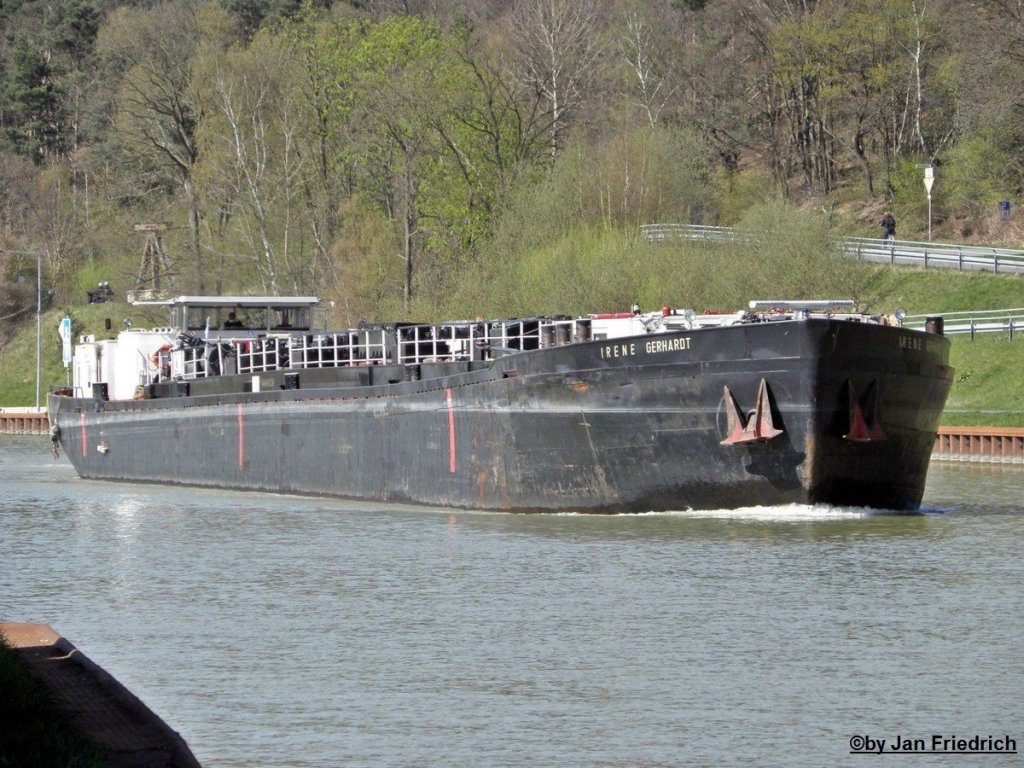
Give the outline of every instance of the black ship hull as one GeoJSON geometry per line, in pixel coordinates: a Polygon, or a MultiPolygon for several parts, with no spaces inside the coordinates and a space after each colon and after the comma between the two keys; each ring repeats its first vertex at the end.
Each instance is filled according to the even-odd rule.
{"type": "Polygon", "coordinates": [[[633,512],[805,503],[916,510],[920,503],[936,431],[952,379],[945,337],[892,327],[814,318],[594,341],[512,354],[484,364],[422,364],[412,378],[392,365],[338,371],[265,375],[259,392],[243,392],[243,377],[228,377],[204,390],[196,383],[187,396],[119,402],[51,395],[49,405],[64,450],[82,477],[305,494],[450,507],[514,511],[633,512]]]}

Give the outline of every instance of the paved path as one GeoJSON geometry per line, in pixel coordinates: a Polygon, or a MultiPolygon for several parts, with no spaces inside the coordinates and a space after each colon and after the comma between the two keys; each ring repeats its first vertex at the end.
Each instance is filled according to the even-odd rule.
{"type": "Polygon", "coordinates": [[[14,649],[18,649],[29,670],[48,689],[55,703],[83,733],[102,749],[111,768],[201,768],[182,738],[117,681],[46,624],[0,622],[0,631],[14,649]]]}

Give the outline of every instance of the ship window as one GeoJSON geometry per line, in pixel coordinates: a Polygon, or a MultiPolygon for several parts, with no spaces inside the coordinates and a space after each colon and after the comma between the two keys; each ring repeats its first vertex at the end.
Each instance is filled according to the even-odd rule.
{"type": "Polygon", "coordinates": [[[213,328],[217,328],[216,320],[213,316],[213,310],[208,307],[188,307],[187,312],[187,330],[205,330],[208,320],[213,328]]]}
{"type": "Polygon", "coordinates": [[[244,310],[240,308],[231,308],[233,309],[220,308],[219,311],[222,321],[221,327],[227,330],[248,328],[248,317],[244,310]]]}
{"type": "Polygon", "coordinates": [[[272,328],[276,330],[307,330],[310,328],[309,311],[309,307],[275,307],[271,309],[272,314],[273,324],[272,328]]]}
{"type": "Polygon", "coordinates": [[[290,308],[275,308],[272,310],[274,321],[273,328],[278,330],[287,329],[291,329],[295,327],[292,321],[293,310],[290,308]]]}
{"type": "Polygon", "coordinates": [[[242,317],[246,327],[252,329],[266,329],[267,325],[266,314],[266,309],[258,307],[244,308],[242,317]]]}

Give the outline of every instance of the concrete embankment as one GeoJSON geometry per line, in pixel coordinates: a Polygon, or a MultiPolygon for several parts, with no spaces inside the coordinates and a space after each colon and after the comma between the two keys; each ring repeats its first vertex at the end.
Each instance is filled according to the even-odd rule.
{"type": "Polygon", "coordinates": [[[12,648],[16,649],[29,671],[49,693],[55,706],[104,753],[104,764],[116,768],[201,768],[184,740],[142,702],[109,674],[46,624],[0,622],[0,630],[12,648]]]}

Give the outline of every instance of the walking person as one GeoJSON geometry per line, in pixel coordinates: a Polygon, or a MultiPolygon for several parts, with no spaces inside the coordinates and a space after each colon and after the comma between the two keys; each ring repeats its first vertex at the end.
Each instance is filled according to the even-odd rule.
{"type": "Polygon", "coordinates": [[[883,229],[883,240],[889,241],[891,240],[895,240],[896,228],[896,222],[894,217],[891,212],[886,212],[881,221],[881,225],[883,229]]]}

